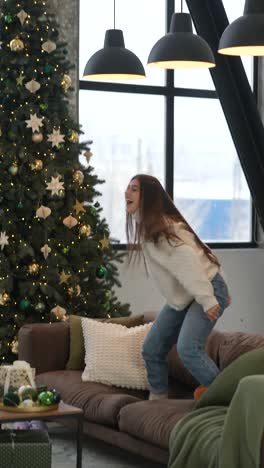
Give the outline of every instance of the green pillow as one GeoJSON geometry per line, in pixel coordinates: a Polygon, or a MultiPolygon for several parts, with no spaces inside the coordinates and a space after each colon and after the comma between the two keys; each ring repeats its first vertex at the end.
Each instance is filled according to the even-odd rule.
{"type": "Polygon", "coordinates": [[[230,364],[217,376],[208,389],[197,402],[195,409],[207,406],[220,405],[228,406],[230,403],[241,379],[246,376],[264,374],[264,348],[259,348],[248,352],[240,356],[230,364]]]}
{"type": "MultiPolygon", "coordinates": [[[[85,359],[85,351],[83,335],[81,321],[82,317],[75,315],[70,315],[68,320],[70,328],[70,352],[68,361],[66,365],[66,370],[83,370],[85,366],[84,357],[85,359]]],[[[133,315],[126,317],[121,317],[106,319],[95,319],[103,322],[119,324],[123,325],[129,328],[140,325],[144,324],[144,315],[133,315]]]]}

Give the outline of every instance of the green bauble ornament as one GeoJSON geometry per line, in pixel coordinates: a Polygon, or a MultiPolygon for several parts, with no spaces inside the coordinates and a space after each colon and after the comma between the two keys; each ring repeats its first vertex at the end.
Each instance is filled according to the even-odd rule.
{"type": "Polygon", "coordinates": [[[19,306],[20,310],[24,311],[28,309],[30,305],[30,301],[27,299],[22,299],[19,304],[19,306]]]}
{"type": "Polygon", "coordinates": [[[97,268],[96,273],[97,278],[101,279],[106,277],[107,275],[107,271],[106,267],[105,267],[101,265],[101,266],[97,268]]]}
{"type": "Polygon", "coordinates": [[[66,246],[68,247],[64,247],[62,250],[62,251],[64,254],[68,254],[70,250],[70,247],[66,246]]]}
{"type": "Polygon", "coordinates": [[[23,390],[21,394],[21,400],[23,401],[27,399],[31,399],[33,401],[37,401],[38,399],[38,393],[36,389],[31,387],[28,387],[23,390]]]}
{"type": "Polygon", "coordinates": [[[40,103],[39,108],[40,106],[40,110],[44,112],[48,110],[48,104],[46,103],[40,103]]]}
{"type": "Polygon", "coordinates": [[[9,130],[7,134],[8,138],[13,141],[17,139],[17,135],[14,131],[10,130],[9,130]]]}
{"type": "Polygon", "coordinates": [[[45,304],[42,302],[38,302],[35,306],[35,310],[39,312],[43,312],[45,309],[45,304]]]}
{"type": "Polygon", "coordinates": [[[97,211],[95,207],[91,206],[90,208],[90,212],[92,215],[96,215],[97,211]]]}
{"type": "Polygon", "coordinates": [[[4,19],[5,23],[9,24],[13,22],[13,18],[11,14],[9,12],[8,14],[4,16],[4,19]]]}
{"type": "Polygon", "coordinates": [[[43,70],[46,75],[51,75],[53,71],[53,66],[49,64],[48,64],[44,65],[44,66],[43,70]]]}
{"type": "Polygon", "coordinates": [[[22,209],[24,206],[22,202],[20,200],[17,204],[17,207],[18,209],[22,209]]]}
{"type": "Polygon", "coordinates": [[[45,392],[41,392],[38,396],[38,400],[40,404],[45,406],[49,406],[53,404],[54,404],[54,397],[53,392],[49,391],[43,391],[45,392]]]}
{"type": "Polygon", "coordinates": [[[17,393],[15,393],[9,392],[5,394],[3,400],[3,404],[6,406],[17,406],[20,402],[20,401],[19,397],[17,393]]]}
{"type": "Polygon", "coordinates": [[[44,23],[48,21],[48,19],[46,15],[41,15],[43,16],[38,17],[38,19],[37,19],[40,23],[44,23]]]}
{"type": "Polygon", "coordinates": [[[52,390],[54,401],[54,403],[57,404],[61,401],[61,396],[59,392],[58,392],[54,389],[52,390]]]}

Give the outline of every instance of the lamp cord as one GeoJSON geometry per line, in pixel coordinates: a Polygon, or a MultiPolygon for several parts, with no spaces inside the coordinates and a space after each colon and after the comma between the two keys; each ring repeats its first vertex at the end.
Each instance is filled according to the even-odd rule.
{"type": "Polygon", "coordinates": [[[114,30],[115,28],[115,0],[114,1],[114,30]]]}
{"type": "Polygon", "coordinates": [[[181,0],[181,14],[183,11],[183,0],[181,0]]]}

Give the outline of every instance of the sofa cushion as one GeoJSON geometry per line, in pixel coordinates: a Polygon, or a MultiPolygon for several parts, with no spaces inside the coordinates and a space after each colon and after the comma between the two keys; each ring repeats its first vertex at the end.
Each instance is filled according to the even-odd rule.
{"type": "Polygon", "coordinates": [[[165,400],[143,401],[124,406],[120,411],[118,421],[119,430],[140,439],[163,448],[168,448],[169,444],[169,439],[171,431],[177,422],[186,414],[194,408],[194,400],[179,400],[163,399],[165,400]]]}
{"type": "Polygon", "coordinates": [[[219,366],[221,370],[226,367],[241,355],[252,350],[257,349],[264,346],[264,336],[259,334],[248,333],[242,332],[223,332],[222,335],[222,340],[220,345],[219,354],[219,366]]]}
{"type": "Polygon", "coordinates": [[[101,323],[91,319],[86,318],[82,318],[82,323],[85,346],[85,362],[86,366],[82,376],[82,381],[90,381],[113,385],[126,388],[148,389],[146,371],[142,355],[142,345],[144,339],[151,327],[152,323],[134,327],[128,329],[122,325],[101,323]]]}
{"type": "Polygon", "coordinates": [[[231,401],[239,383],[242,378],[251,375],[255,375],[264,374],[264,346],[263,348],[257,349],[244,354],[239,357],[223,370],[215,379],[206,391],[198,401],[196,405],[197,408],[214,405],[229,405],[231,401]]]}
{"type": "Polygon", "coordinates": [[[65,369],[69,354],[69,327],[67,323],[63,322],[59,322],[57,323],[36,323],[26,324],[21,327],[19,331],[19,359],[29,362],[32,367],[36,369],[36,374],[50,370],[60,370],[65,369]]]}
{"type": "MultiPolygon", "coordinates": [[[[70,329],[70,346],[69,357],[68,361],[66,365],[66,369],[71,370],[83,370],[85,366],[84,357],[85,359],[85,351],[83,335],[81,323],[82,316],[70,315],[68,321],[70,329]]],[[[132,315],[134,316],[123,317],[119,317],[107,319],[96,319],[96,320],[108,323],[115,323],[123,325],[127,327],[132,327],[143,324],[144,315],[132,315]]]]}
{"type": "Polygon", "coordinates": [[[38,385],[47,385],[50,390],[54,388],[61,393],[62,400],[66,403],[83,409],[85,418],[89,421],[113,427],[117,427],[117,419],[120,409],[125,405],[139,401],[139,398],[145,398],[148,393],[137,391],[130,391],[116,387],[112,387],[97,383],[85,383],[81,381],[81,371],[67,371],[50,372],[44,373],[37,376],[36,381],[38,385]]]}

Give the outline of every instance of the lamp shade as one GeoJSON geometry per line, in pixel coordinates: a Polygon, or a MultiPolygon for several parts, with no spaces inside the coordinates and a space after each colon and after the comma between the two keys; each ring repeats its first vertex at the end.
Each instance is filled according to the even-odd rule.
{"type": "Polygon", "coordinates": [[[193,34],[191,18],[190,14],[186,13],[174,13],[171,20],[169,33],[162,37],[153,47],[148,58],[148,66],[170,69],[183,68],[210,68],[215,66],[214,56],[207,42],[200,36],[193,34]]]}
{"type": "Polygon", "coordinates": [[[83,78],[99,80],[124,80],[145,78],[145,73],[143,65],[136,55],[129,50],[125,48],[124,38],[122,30],[114,29],[106,31],[105,36],[104,47],[91,56],[85,67],[83,78]]]}
{"type": "Polygon", "coordinates": [[[264,56],[264,0],[247,0],[245,4],[244,14],[229,25],[224,31],[220,39],[218,52],[225,55],[234,55],[236,56],[241,55],[264,56]]]}

